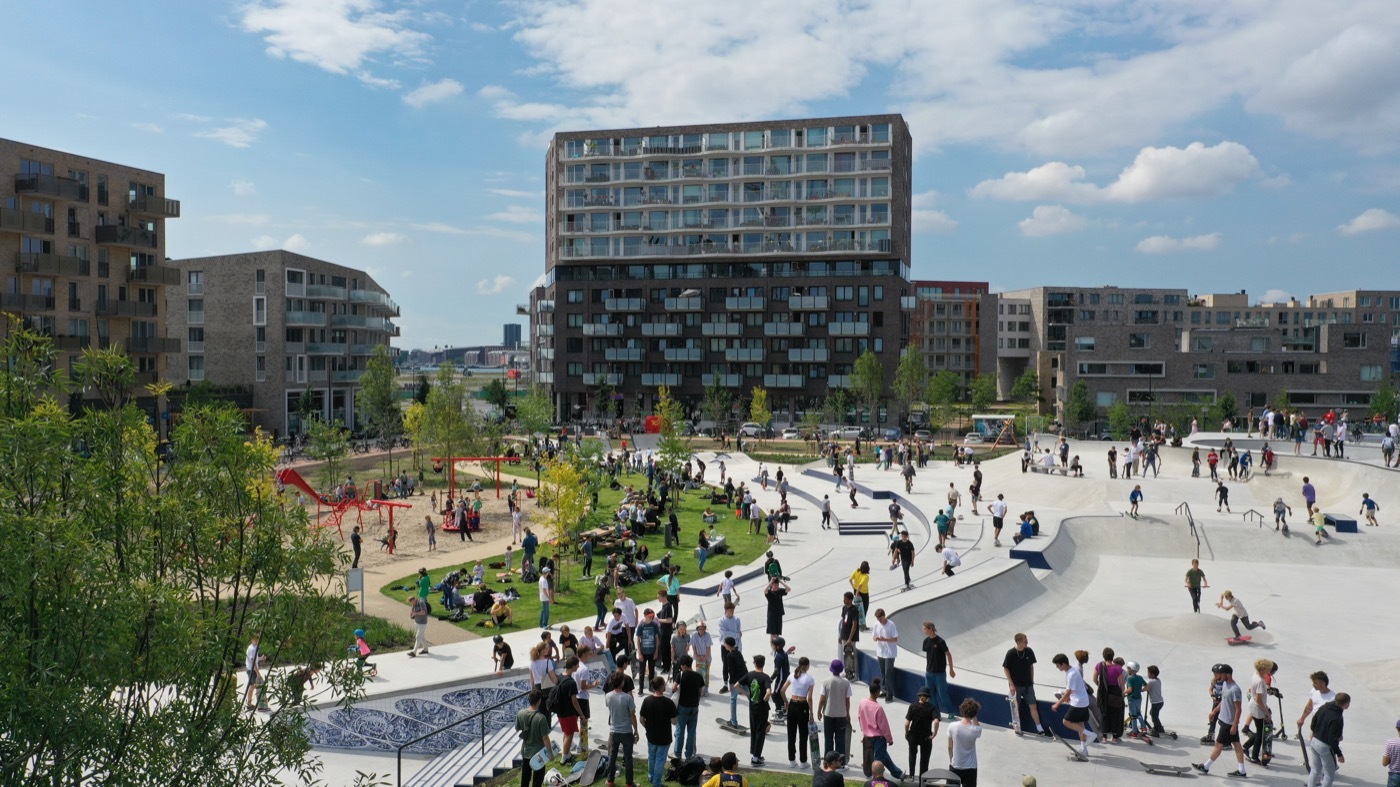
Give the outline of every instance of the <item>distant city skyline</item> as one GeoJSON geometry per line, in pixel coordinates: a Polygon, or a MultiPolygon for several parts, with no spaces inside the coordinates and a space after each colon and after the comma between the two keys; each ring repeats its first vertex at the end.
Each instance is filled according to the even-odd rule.
{"type": "Polygon", "coordinates": [[[518,4],[297,0],[199,3],[153,0],[133,14],[76,13],[61,4],[19,4],[5,12],[14,35],[0,61],[17,78],[0,87],[12,110],[0,123],[0,136],[162,172],[183,213],[168,229],[167,254],[179,258],[283,248],[370,272],[402,306],[400,348],[477,344],[495,339],[545,268],[545,145],[554,131],[897,112],[906,116],[914,138],[912,278],[989,281],[994,292],[1046,285],[1184,287],[1197,294],[1247,291],[1254,300],[1393,284],[1400,223],[1400,5],[1382,0],[1347,2],[1320,14],[1312,3],[1182,2],[1044,4],[1015,0],[851,6],[838,0],[661,5],[642,12],[617,0],[534,0],[518,4]],[[136,53],[132,41],[161,41],[136,53]]]}

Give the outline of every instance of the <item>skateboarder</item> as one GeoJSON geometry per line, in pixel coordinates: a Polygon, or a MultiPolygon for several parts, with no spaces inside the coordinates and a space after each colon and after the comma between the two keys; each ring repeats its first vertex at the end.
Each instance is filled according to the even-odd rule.
{"type": "Polygon", "coordinates": [[[910,539],[908,531],[903,531],[900,535],[900,539],[895,545],[903,575],[904,586],[905,590],[912,588],[910,570],[914,564],[915,552],[914,546],[910,539]]]}
{"type": "Polygon", "coordinates": [[[1364,514],[1366,521],[1369,526],[1379,526],[1376,517],[1376,512],[1380,508],[1372,498],[1371,499],[1368,493],[1363,493],[1360,514],[1364,514]]]}
{"type": "Polygon", "coordinates": [[[1315,545],[1321,545],[1325,537],[1329,537],[1326,528],[1326,516],[1319,507],[1314,506],[1310,510],[1309,517],[1314,527],[1315,539],[1315,545]]]}
{"type": "Polygon", "coordinates": [[[1128,514],[1136,520],[1139,516],[1139,505],[1143,499],[1143,494],[1140,485],[1135,485],[1129,496],[1130,508],[1128,514]]]}
{"type": "Polygon", "coordinates": [[[1028,637],[1023,633],[1017,633],[1014,638],[1014,647],[1008,650],[1003,661],[1003,670],[1008,682],[1008,696],[1014,697],[1017,705],[1015,712],[1019,713],[1019,703],[1024,702],[1027,706],[1038,733],[1045,737],[1052,737],[1052,733],[1043,726],[1039,714],[1034,689],[1034,666],[1036,662],[1035,652],[1028,646],[1028,637]]]}
{"type": "Polygon", "coordinates": [[[1283,533],[1288,531],[1286,517],[1292,515],[1291,507],[1286,504],[1282,497],[1278,497],[1273,505],[1273,510],[1276,526],[1276,532],[1282,529],[1283,533]]]}
{"type": "Polygon", "coordinates": [[[1242,711],[1242,693],[1240,687],[1234,683],[1232,666],[1226,664],[1215,664],[1211,670],[1222,685],[1220,699],[1210,713],[1210,717],[1218,722],[1218,732],[1211,755],[1205,762],[1193,765],[1201,773],[1208,773],[1226,746],[1233,748],[1238,765],[1237,771],[1231,772],[1230,776],[1247,777],[1243,748],[1240,741],[1240,726],[1242,711]]]}
{"type": "Polygon", "coordinates": [[[1087,761],[1088,757],[1087,745],[1097,738],[1096,734],[1085,727],[1090,715],[1089,708],[1090,700],[1087,686],[1080,670],[1071,666],[1068,657],[1060,652],[1053,657],[1052,662],[1064,675],[1065,689],[1050,710],[1057,711],[1063,703],[1069,702],[1069,707],[1062,721],[1065,727],[1077,733],[1080,743],[1078,752],[1081,759],[1087,761]]]}
{"type": "Polygon", "coordinates": [[[1192,559],[1190,568],[1185,574],[1185,585],[1191,598],[1193,606],[1193,612],[1200,613],[1200,600],[1202,587],[1210,587],[1204,571],[1199,566],[1199,559],[1192,559]]]}
{"type": "Polygon", "coordinates": [[[1229,502],[1229,491],[1227,486],[1222,481],[1218,481],[1215,495],[1217,503],[1217,512],[1221,512],[1222,506],[1225,512],[1230,512],[1229,502]]]}
{"type": "Polygon", "coordinates": [[[1242,623],[1248,631],[1257,628],[1268,630],[1263,621],[1252,622],[1245,607],[1233,594],[1231,590],[1226,590],[1222,595],[1217,607],[1232,613],[1230,625],[1234,633],[1234,639],[1238,641],[1241,636],[1238,624],[1242,623]]]}

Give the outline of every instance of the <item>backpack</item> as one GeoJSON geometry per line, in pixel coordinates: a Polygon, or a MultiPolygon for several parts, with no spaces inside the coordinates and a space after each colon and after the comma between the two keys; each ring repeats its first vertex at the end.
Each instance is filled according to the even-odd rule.
{"type": "Polygon", "coordinates": [[[572,708],[564,708],[562,704],[564,701],[564,693],[560,690],[567,684],[574,686],[573,694],[577,693],[576,683],[572,677],[565,676],[559,679],[558,683],[553,687],[549,689],[546,701],[546,706],[548,710],[556,715],[568,715],[567,711],[572,708]]]}
{"type": "Polygon", "coordinates": [[[687,787],[695,787],[700,784],[700,778],[707,765],[704,759],[697,754],[687,759],[671,758],[669,766],[665,775],[665,781],[674,781],[687,787]]]}

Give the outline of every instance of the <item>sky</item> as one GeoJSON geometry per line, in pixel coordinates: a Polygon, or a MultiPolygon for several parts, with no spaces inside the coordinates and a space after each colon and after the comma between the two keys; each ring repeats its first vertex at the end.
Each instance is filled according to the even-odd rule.
{"type": "Polygon", "coordinates": [[[914,140],[914,278],[986,280],[999,291],[1051,284],[1183,287],[1194,293],[1245,291],[1265,301],[1349,288],[1400,288],[1400,4],[1392,0],[863,0],[721,0],[645,3],[634,0],[195,0],[148,0],[116,7],[90,0],[30,4],[12,0],[0,7],[7,35],[0,53],[0,136],[162,172],[183,216],[168,223],[167,254],[185,258],[278,247],[369,271],[401,305],[402,349],[497,342],[544,268],[544,167],[547,142],[556,131],[898,112],[908,120],[914,140]]]}

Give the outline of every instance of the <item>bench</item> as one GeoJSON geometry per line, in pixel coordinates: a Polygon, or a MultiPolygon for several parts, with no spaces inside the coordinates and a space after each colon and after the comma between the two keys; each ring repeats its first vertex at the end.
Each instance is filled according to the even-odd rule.
{"type": "Polygon", "coordinates": [[[1034,473],[1047,473],[1051,474],[1058,473],[1063,476],[1068,475],[1068,468],[1061,466],[1057,466],[1049,468],[1037,463],[1032,463],[1029,467],[1030,471],[1034,473]]]}
{"type": "Polygon", "coordinates": [[[1326,524],[1333,526],[1337,533],[1358,533],[1358,524],[1356,519],[1346,515],[1328,514],[1324,514],[1326,524]]]}

